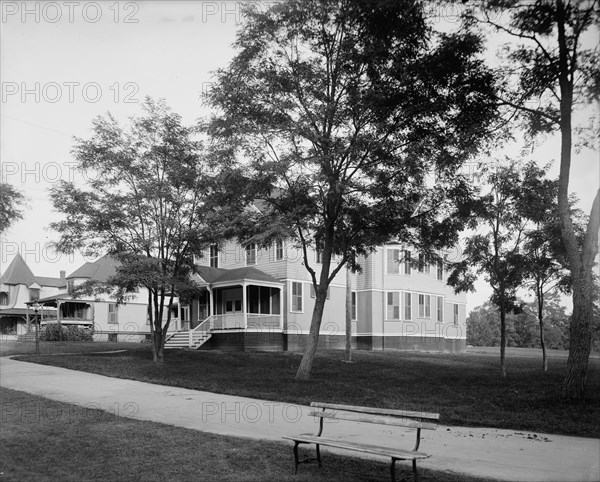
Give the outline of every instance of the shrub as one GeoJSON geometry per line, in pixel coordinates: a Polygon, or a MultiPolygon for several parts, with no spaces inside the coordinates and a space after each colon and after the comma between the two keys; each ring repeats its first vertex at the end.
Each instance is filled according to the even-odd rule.
{"type": "Polygon", "coordinates": [[[43,331],[41,332],[40,339],[44,341],[59,341],[82,342],[93,342],[93,329],[82,327],[69,325],[65,326],[54,323],[51,324],[47,324],[43,331]]]}

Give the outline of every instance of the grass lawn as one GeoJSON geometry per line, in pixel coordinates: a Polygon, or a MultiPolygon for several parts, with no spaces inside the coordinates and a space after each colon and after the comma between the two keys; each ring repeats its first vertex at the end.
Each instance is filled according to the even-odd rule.
{"type": "MultiPolygon", "coordinates": [[[[91,480],[120,481],[186,481],[190,480],[211,481],[295,481],[389,480],[388,463],[328,454],[324,455],[325,468],[320,469],[314,464],[300,466],[298,476],[292,476],[293,460],[291,444],[259,441],[221,436],[150,422],[121,418],[109,413],[58,402],[7,389],[1,389],[2,429],[0,433],[0,479],[8,481],[86,481],[91,480]]],[[[448,482],[475,482],[481,479],[420,469],[420,480],[448,482]]]]}
{"type": "MultiPolygon", "coordinates": [[[[39,346],[40,354],[44,355],[55,354],[84,353],[125,350],[134,351],[138,350],[143,351],[150,351],[150,345],[138,343],[108,342],[46,342],[40,341],[39,346]]],[[[36,344],[33,342],[0,341],[0,356],[6,356],[28,354],[36,355],[36,344]]]]}
{"type": "MultiPolygon", "coordinates": [[[[499,378],[499,360],[497,354],[482,352],[456,355],[409,352],[377,352],[357,351],[352,355],[356,363],[348,364],[342,361],[343,351],[318,351],[310,381],[300,382],[293,379],[302,354],[289,352],[233,352],[176,350],[167,352],[165,364],[153,364],[150,348],[144,345],[111,344],[112,348],[120,347],[127,350],[119,353],[60,356],[26,356],[24,360],[112,376],[168,385],[275,401],[306,404],[316,401],[401,409],[420,410],[441,413],[441,423],[449,425],[483,426],[593,437],[600,435],[600,363],[597,357],[590,360],[588,375],[588,399],[576,404],[561,402],[558,397],[567,360],[563,357],[551,357],[549,372],[545,374],[541,371],[541,360],[527,352],[525,356],[511,353],[507,358],[508,378],[504,381],[499,378]]],[[[76,351],[80,345],[71,344],[70,352],[76,351]]],[[[48,343],[44,350],[52,350],[53,343],[48,343]]],[[[108,344],[93,344],[99,347],[108,348],[108,344]]]]}

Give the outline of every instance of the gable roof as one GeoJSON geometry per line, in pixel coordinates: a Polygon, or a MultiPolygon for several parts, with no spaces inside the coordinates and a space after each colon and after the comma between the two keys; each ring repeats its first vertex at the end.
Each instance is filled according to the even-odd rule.
{"type": "Polygon", "coordinates": [[[116,274],[117,261],[109,255],[105,255],[94,262],[87,262],[68,276],[67,279],[80,278],[101,282],[106,282],[108,278],[116,274]]]}
{"type": "Polygon", "coordinates": [[[36,278],[20,254],[18,252],[8,267],[0,278],[0,283],[4,284],[15,285],[22,284],[29,286],[36,282],[36,278]]]}
{"type": "Polygon", "coordinates": [[[245,267],[230,269],[207,267],[209,266],[196,266],[196,274],[193,278],[195,282],[202,284],[204,283],[209,284],[232,283],[238,281],[253,281],[282,284],[279,280],[254,267],[245,267]]]}

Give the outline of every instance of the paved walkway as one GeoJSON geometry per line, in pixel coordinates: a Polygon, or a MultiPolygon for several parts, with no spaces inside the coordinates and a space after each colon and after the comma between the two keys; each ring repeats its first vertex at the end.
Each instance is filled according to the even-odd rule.
{"type": "MultiPolygon", "coordinates": [[[[211,393],[108,377],[60,368],[17,361],[0,356],[0,386],[56,400],[106,410],[126,417],[157,422],[225,435],[280,441],[283,435],[316,431],[317,424],[313,418],[308,416],[309,407],[211,393]]],[[[600,440],[497,429],[453,427],[439,426],[437,431],[424,431],[421,449],[433,456],[419,465],[439,470],[512,481],[600,481],[600,440]]],[[[393,440],[393,429],[366,424],[350,424],[343,422],[333,422],[324,429],[331,434],[343,433],[349,437],[360,436],[362,440],[381,441],[385,439],[393,440]]],[[[395,436],[395,442],[411,448],[414,440],[414,432],[395,436]]]]}

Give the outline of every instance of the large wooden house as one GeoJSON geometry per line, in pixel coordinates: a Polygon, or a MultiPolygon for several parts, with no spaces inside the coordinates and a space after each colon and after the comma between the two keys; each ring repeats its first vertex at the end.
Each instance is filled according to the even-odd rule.
{"type": "MultiPolygon", "coordinates": [[[[219,249],[213,245],[196,263],[197,271],[192,280],[202,289],[200,296],[184,308],[191,321],[167,341],[167,347],[244,350],[301,350],[306,345],[315,299],[314,290],[300,249],[282,239],[266,249],[252,246],[244,248],[232,240],[219,249]]],[[[442,265],[428,263],[422,256],[401,245],[387,245],[358,260],[363,270],[355,275],[341,270],[330,285],[321,326],[320,343],[327,348],[343,348],[345,343],[346,276],[351,276],[352,296],[352,343],[358,349],[381,350],[388,349],[461,352],[466,348],[466,295],[455,293],[445,282],[446,274],[442,265]]],[[[318,272],[321,253],[308,250],[309,261],[318,272]]]]}

